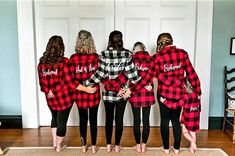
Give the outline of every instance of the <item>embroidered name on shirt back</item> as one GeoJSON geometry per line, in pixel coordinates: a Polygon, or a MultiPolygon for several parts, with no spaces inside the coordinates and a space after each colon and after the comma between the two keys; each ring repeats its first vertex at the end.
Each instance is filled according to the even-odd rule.
{"type": "Polygon", "coordinates": [[[57,75],[58,73],[58,69],[57,69],[54,71],[50,71],[50,69],[47,70],[43,69],[42,70],[43,76],[52,75],[57,75]]]}
{"type": "Polygon", "coordinates": [[[168,67],[167,64],[164,64],[164,72],[173,71],[181,68],[181,63],[178,65],[173,66],[171,63],[168,67]]]}
{"type": "Polygon", "coordinates": [[[90,64],[89,66],[82,66],[78,65],[76,69],[76,73],[81,73],[85,72],[86,73],[91,72],[96,70],[97,69],[90,64]]]}

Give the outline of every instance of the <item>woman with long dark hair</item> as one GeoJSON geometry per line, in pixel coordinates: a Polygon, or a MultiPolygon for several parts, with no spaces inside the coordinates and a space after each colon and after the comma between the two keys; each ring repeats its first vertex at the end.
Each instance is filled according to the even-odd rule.
{"type": "Polygon", "coordinates": [[[70,82],[69,70],[67,65],[69,60],[64,57],[64,45],[63,40],[61,36],[52,36],[47,43],[46,50],[43,55],[40,59],[38,66],[39,81],[42,93],[43,91],[46,97],[47,103],[52,115],[51,126],[51,132],[53,140],[53,146],[58,153],[66,147],[63,143],[66,132],[66,126],[68,118],[73,102],[72,95],[73,97],[73,90],[68,86],[70,85],[66,82],[70,82]]]}
{"type": "MultiPolygon", "coordinates": [[[[133,83],[137,82],[140,78],[138,75],[131,58],[131,52],[123,47],[122,33],[116,30],[111,32],[109,36],[109,40],[107,50],[101,52],[100,60],[98,69],[95,74],[92,75],[90,79],[85,82],[86,85],[95,85],[93,84],[98,83],[103,79],[108,78],[112,80],[116,78],[121,72],[125,71],[128,77],[133,83]]],[[[115,92],[106,89],[105,88],[102,93],[105,109],[106,115],[105,124],[105,128],[107,148],[107,152],[111,152],[113,148],[112,144],[111,144],[113,128],[113,120],[115,120],[115,152],[119,152],[121,149],[120,143],[123,131],[123,121],[124,113],[127,101],[128,100],[122,98],[115,92]]]]}

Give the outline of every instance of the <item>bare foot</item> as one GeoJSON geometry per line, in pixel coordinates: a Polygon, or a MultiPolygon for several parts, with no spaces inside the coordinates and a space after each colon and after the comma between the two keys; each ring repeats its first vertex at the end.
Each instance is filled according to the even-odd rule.
{"type": "Polygon", "coordinates": [[[197,150],[197,146],[195,142],[191,142],[190,148],[190,152],[193,153],[195,153],[197,150]]]}
{"type": "Polygon", "coordinates": [[[94,154],[98,151],[99,147],[97,146],[92,146],[94,145],[91,146],[92,150],[93,155],[94,154]]]}
{"type": "Polygon", "coordinates": [[[159,148],[166,154],[169,154],[170,153],[169,149],[165,149],[162,147],[159,148]]]}
{"type": "Polygon", "coordinates": [[[122,150],[122,146],[116,145],[115,146],[115,152],[117,152],[117,153],[121,151],[122,150]]]}
{"type": "Polygon", "coordinates": [[[180,150],[178,149],[173,148],[175,147],[171,147],[171,148],[175,154],[179,154],[180,152],[180,150]]]}
{"type": "Polygon", "coordinates": [[[113,145],[109,144],[107,146],[107,151],[108,153],[112,151],[113,149],[113,145]]]}
{"type": "Polygon", "coordinates": [[[147,146],[146,148],[146,144],[142,144],[141,146],[141,150],[142,152],[146,152],[147,146]]]}
{"type": "Polygon", "coordinates": [[[134,150],[140,153],[142,150],[141,151],[141,146],[142,145],[138,144],[132,148],[134,149],[134,150]]]}
{"type": "Polygon", "coordinates": [[[81,147],[83,153],[85,153],[88,149],[88,147],[86,145],[81,147]]]}
{"type": "Polygon", "coordinates": [[[68,146],[66,145],[57,145],[56,150],[56,152],[60,152],[66,148],[68,146]]]}

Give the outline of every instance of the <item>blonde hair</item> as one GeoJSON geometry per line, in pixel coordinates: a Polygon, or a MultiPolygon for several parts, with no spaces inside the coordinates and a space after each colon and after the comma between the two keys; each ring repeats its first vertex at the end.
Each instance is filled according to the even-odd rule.
{"type": "Polygon", "coordinates": [[[169,33],[163,33],[159,35],[157,41],[157,51],[160,51],[165,47],[169,45],[172,45],[173,44],[173,40],[171,34],[169,33]]]}
{"type": "Polygon", "coordinates": [[[89,32],[85,30],[81,30],[78,34],[76,41],[75,51],[78,53],[84,53],[89,54],[96,53],[96,50],[93,38],[90,32],[89,32]]]}
{"type": "Polygon", "coordinates": [[[141,42],[136,42],[133,47],[133,52],[141,51],[145,51],[146,49],[145,45],[141,42]]]}

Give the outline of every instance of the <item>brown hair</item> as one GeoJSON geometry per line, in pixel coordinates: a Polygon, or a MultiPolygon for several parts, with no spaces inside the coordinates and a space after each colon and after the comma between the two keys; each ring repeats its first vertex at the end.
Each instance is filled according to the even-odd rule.
{"type": "Polygon", "coordinates": [[[157,41],[157,51],[160,51],[165,47],[169,45],[172,45],[173,44],[173,40],[171,34],[169,33],[163,33],[159,35],[157,41]]]}
{"type": "Polygon", "coordinates": [[[64,48],[65,50],[63,40],[61,36],[57,36],[55,35],[51,37],[48,42],[46,47],[46,51],[44,52],[42,57],[40,59],[40,63],[42,64],[46,64],[53,65],[57,63],[60,63],[62,61],[64,54],[64,48]]]}
{"type": "Polygon", "coordinates": [[[89,32],[85,30],[81,30],[78,34],[76,41],[75,51],[78,53],[84,53],[89,54],[96,53],[96,50],[93,38],[90,32],[89,32]]]}

